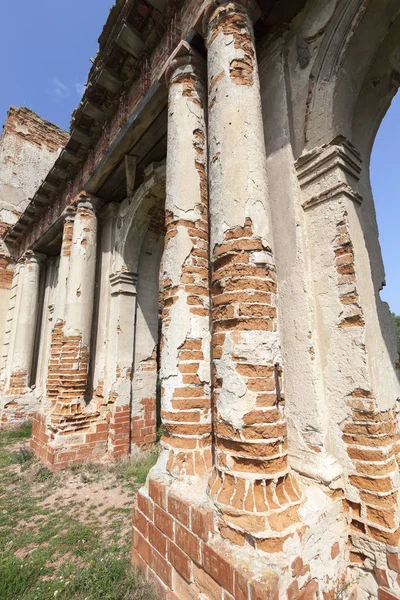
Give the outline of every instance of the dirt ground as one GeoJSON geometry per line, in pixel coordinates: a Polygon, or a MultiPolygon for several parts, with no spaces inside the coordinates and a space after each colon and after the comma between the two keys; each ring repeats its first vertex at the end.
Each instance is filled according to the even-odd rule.
{"type": "Polygon", "coordinates": [[[0,432],[0,600],[44,600],[52,598],[98,600],[154,600],[155,596],[150,588],[129,565],[131,515],[136,493],[156,459],[156,451],[107,465],[88,465],[53,474],[41,464],[28,452],[29,424],[18,429],[0,432]]]}

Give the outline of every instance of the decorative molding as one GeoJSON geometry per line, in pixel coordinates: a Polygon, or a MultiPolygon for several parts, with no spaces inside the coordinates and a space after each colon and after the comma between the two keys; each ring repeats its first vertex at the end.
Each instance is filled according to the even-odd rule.
{"type": "Polygon", "coordinates": [[[102,223],[115,218],[117,217],[120,207],[121,206],[117,203],[108,203],[102,207],[98,214],[99,221],[102,222],[102,223]]]}
{"type": "Polygon", "coordinates": [[[26,264],[35,263],[40,265],[41,264],[47,259],[47,255],[43,253],[36,252],[32,250],[27,250],[21,259],[20,258],[21,262],[25,262],[26,264]]]}
{"type": "Polygon", "coordinates": [[[204,59],[197,51],[193,49],[191,45],[184,40],[182,40],[178,45],[171,55],[167,63],[159,76],[160,83],[170,84],[172,78],[176,70],[187,65],[191,65],[196,69],[198,76],[202,79],[206,80],[206,63],[204,59]]]}
{"type": "Polygon", "coordinates": [[[137,288],[138,274],[136,273],[126,271],[122,271],[110,275],[111,293],[112,296],[121,295],[119,294],[135,296],[137,292],[137,288]]]}
{"type": "Polygon", "coordinates": [[[76,207],[77,213],[81,210],[90,210],[96,213],[104,206],[104,200],[96,196],[85,191],[81,191],[75,199],[73,203],[76,207]]]}
{"type": "Polygon", "coordinates": [[[366,10],[369,0],[335,0],[336,5],[330,20],[326,25],[326,31],[309,75],[309,96],[307,101],[306,118],[304,132],[304,143],[308,143],[316,132],[315,128],[319,123],[319,117],[316,124],[316,117],[331,114],[332,108],[331,83],[339,72],[350,46],[351,41],[366,10]]]}
{"type": "Polygon", "coordinates": [[[330,144],[316,149],[300,157],[296,163],[296,168],[300,185],[303,195],[303,208],[306,210],[318,204],[344,195],[358,204],[362,203],[362,197],[356,189],[362,170],[362,164],[361,155],[353,145],[344,138],[338,137],[330,144]]]}

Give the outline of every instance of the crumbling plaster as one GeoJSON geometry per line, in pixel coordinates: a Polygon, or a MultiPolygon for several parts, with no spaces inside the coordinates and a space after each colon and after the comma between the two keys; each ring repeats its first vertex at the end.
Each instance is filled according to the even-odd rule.
{"type": "MultiPolygon", "coordinates": [[[[399,451],[396,401],[400,396],[398,360],[387,309],[378,298],[384,276],[368,172],[370,149],[378,121],[393,96],[398,72],[399,3],[387,0],[383,9],[362,0],[324,1],[310,0],[290,24],[261,34],[255,41],[252,19],[260,15],[252,1],[202,4],[196,1],[184,7],[185,29],[190,18],[207,47],[207,64],[185,40],[171,46],[167,69],[156,71],[162,85],[168,86],[166,167],[155,163],[139,175],[143,182],[135,192],[138,162],[132,154],[124,160],[129,198],[100,209],[80,198],[75,214],[65,215],[57,291],[46,286],[42,322],[49,318],[52,293],[55,303],[47,386],[52,411],[36,414],[32,449],[58,468],[90,457],[119,456],[154,442],[157,369],[160,365],[163,430],[161,455],[139,494],[133,522],[133,560],[155,584],[161,597],[299,599],[340,595],[354,599],[391,599],[399,596],[399,451]],[[162,320],[161,357],[158,366],[159,314],[162,320]],[[162,303],[157,292],[162,275],[162,303]]],[[[20,263],[13,287],[10,319],[19,312],[24,262],[20,263]]],[[[48,348],[46,326],[40,348],[48,348]]]]}
{"type": "Polygon", "coordinates": [[[11,225],[17,222],[19,216],[24,210],[43,179],[53,165],[63,146],[68,139],[68,134],[55,126],[43,120],[29,109],[12,107],[8,113],[0,144],[0,218],[3,222],[11,225]]]}

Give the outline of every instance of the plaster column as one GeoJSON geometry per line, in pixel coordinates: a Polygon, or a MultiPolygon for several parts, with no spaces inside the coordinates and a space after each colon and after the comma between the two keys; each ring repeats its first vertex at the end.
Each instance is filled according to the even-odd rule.
{"type": "Polygon", "coordinates": [[[51,333],[51,337],[49,353],[49,362],[47,372],[46,395],[43,404],[49,399],[54,401],[57,397],[59,388],[59,368],[60,354],[62,345],[67,293],[67,287],[69,274],[70,264],[71,249],[75,215],[75,209],[69,208],[64,219],[62,243],[58,265],[57,284],[54,307],[53,320],[54,324],[51,333]]]}
{"type": "Polygon", "coordinates": [[[47,371],[48,369],[52,327],[54,318],[54,312],[58,281],[59,257],[52,256],[48,258],[45,265],[46,269],[41,317],[40,338],[38,341],[36,376],[36,384],[43,392],[45,389],[45,385],[47,378],[47,371]]]}
{"type": "Polygon", "coordinates": [[[301,501],[301,492],[295,479],[289,472],[287,457],[287,440],[282,377],[282,362],[277,314],[277,284],[269,210],[265,152],[258,69],[255,52],[252,22],[244,4],[230,2],[219,6],[213,5],[208,12],[207,45],[208,49],[210,214],[211,232],[213,331],[212,341],[214,370],[213,393],[215,444],[215,475],[210,479],[209,490],[222,515],[221,532],[236,543],[243,544],[245,536],[252,535],[260,549],[267,551],[280,550],[286,537],[299,526],[298,507],[301,501]]]}
{"type": "Polygon", "coordinates": [[[207,149],[205,111],[205,89],[202,66],[188,45],[183,42],[175,52],[167,74],[169,81],[166,204],[166,231],[162,275],[164,290],[164,306],[162,316],[162,350],[161,371],[162,393],[163,447],[167,457],[167,472],[179,478],[207,473],[211,467],[210,335],[209,324],[208,201],[207,178],[207,149]]]}
{"type": "MultiPolygon", "coordinates": [[[[88,380],[88,372],[94,301],[96,262],[97,234],[97,219],[95,211],[95,201],[88,196],[82,195],[77,202],[76,214],[74,220],[71,245],[67,246],[67,239],[63,245],[64,252],[69,255],[69,270],[66,291],[64,318],[61,320],[61,312],[64,299],[64,289],[61,282],[59,302],[60,317],[58,321],[57,342],[56,353],[52,355],[52,364],[58,377],[57,402],[53,416],[71,416],[80,412],[85,403],[85,396],[88,380]]],[[[60,263],[60,269],[67,266],[60,263]]]]}
{"type": "Polygon", "coordinates": [[[71,207],[67,211],[64,221],[62,246],[61,248],[58,272],[58,277],[57,294],[55,306],[55,321],[59,320],[64,321],[65,317],[69,273],[70,269],[71,255],[71,249],[73,236],[75,215],[75,209],[71,207]]]}
{"type": "Polygon", "coordinates": [[[94,201],[83,195],[78,201],[74,224],[71,251],[71,259],[68,285],[65,316],[67,335],[69,329],[77,335],[81,336],[83,344],[89,346],[91,337],[94,302],[97,238],[97,220],[94,201]]]}
{"type": "Polygon", "coordinates": [[[35,345],[36,330],[39,308],[40,265],[45,255],[28,251],[21,260],[20,271],[19,269],[17,300],[13,315],[13,321],[11,337],[8,389],[6,394],[11,395],[22,394],[29,390],[32,372],[33,356],[35,345]]]}

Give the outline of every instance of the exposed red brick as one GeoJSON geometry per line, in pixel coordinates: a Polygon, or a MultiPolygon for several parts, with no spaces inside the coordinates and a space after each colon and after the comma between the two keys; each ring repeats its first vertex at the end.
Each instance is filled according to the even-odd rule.
{"type": "Polygon", "coordinates": [[[204,570],[214,578],[215,580],[232,594],[234,591],[233,568],[218,552],[206,544],[204,544],[203,547],[202,559],[204,570]]]}

